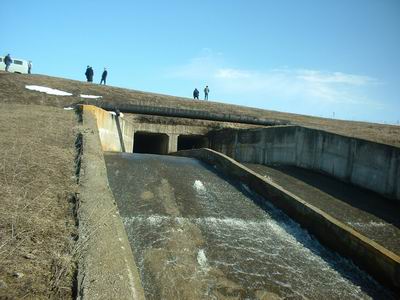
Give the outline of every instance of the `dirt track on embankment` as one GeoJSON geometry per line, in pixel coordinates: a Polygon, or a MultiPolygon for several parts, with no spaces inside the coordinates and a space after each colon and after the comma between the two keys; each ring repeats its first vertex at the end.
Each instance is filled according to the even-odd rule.
{"type": "Polygon", "coordinates": [[[336,120],[267,110],[225,104],[209,101],[195,101],[191,99],[151,93],[108,86],[102,86],[79,81],[58,78],[40,75],[34,75],[30,76],[0,72],[0,96],[1,102],[6,103],[37,104],[41,105],[58,106],[58,107],[85,100],[79,97],[80,94],[98,95],[103,97],[100,101],[116,104],[121,103],[127,103],[160,106],[167,106],[198,110],[205,110],[211,112],[219,112],[239,114],[275,120],[289,121],[293,124],[319,129],[347,136],[355,137],[381,143],[400,147],[400,126],[387,125],[372,123],[336,120]],[[25,85],[40,85],[62,90],[73,94],[73,96],[65,97],[54,96],[32,91],[25,89],[25,85]]]}

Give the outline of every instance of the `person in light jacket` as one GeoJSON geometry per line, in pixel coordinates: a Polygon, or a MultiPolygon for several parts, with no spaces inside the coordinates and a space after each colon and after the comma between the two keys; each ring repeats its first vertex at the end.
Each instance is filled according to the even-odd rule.
{"type": "Polygon", "coordinates": [[[208,100],[208,95],[210,90],[209,89],[207,85],[204,89],[204,100],[208,100]]]}

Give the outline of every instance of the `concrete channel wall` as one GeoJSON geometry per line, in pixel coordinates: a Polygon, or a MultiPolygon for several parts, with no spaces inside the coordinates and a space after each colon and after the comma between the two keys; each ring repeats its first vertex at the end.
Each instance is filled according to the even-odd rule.
{"type": "Polygon", "coordinates": [[[347,257],[351,258],[355,263],[375,277],[379,281],[388,286],[396,290],[400,290],[400,257],[373,241],[357,232],[328,214],[311,205],[299,197],[290,193],[280,186],[265,178],[249,169],[227,156],[210,149],[198,149],[194,150],[186,150],[175,153],[175,155],[182,156],[193,157],[213,166],[226,175],[234,178],[244,183],[251,189],[281,209],[317,237],[323,244],[347,257]]]}
{"type": "Polygon", "coordinates": [[[227,155],[240,162],[245,162],[269,165],[278,164],[292,165],[325,173],[341,180],[368,189],[400,202],[400,149],[395,147],[339,135],[323,131],[296,126],[280,126],[274,127],[243,130],[225,129],[209,133],[210,148],[227,155]]]}
{"type": "MultiPolygon", "coordinates": [[[[140,277],[130,245],[112,193],[109,187],[106,167],[100,140],[101,134],[97,127],[99,123],[98,113],[90,107],[83,107],[83,123],[80,129],[83,136],[83,148],[82,161],[79,182],[79,198],[78,217],[79,223],[78,256],[78,292],[77,299],[136,299],[140,300],[145,299],[140,277]]],[[[106,135],[110,141],[116,140],[110,135],[106,135]]],[[[99,115],[104,118],[99,121],[104,121],[108,115],[99,115]]]]}

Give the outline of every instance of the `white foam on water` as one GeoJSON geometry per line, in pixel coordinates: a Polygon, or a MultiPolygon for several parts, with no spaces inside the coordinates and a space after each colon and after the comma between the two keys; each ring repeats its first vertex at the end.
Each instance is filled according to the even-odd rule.
{"type": "Polygon", "coordinates": [[[135,222],[140,222],[138,223],[146,222],[152,225],[158,226],[159,225],[164,221],[170,219],[170,217],[157,215],[152,215],[148,216],[140,216],[124,217],[123,219],[123,223],[126,225],[131,224],[135,222]]]}
{"type": "Polygon", "coordinates": [[[43,92],[47,94],[61,96],[72,96],[72,93],[70,93],[63,91],[47,87],[34,85],[26,85],[25,88],[31,90],[36,91],[43,92]]]}
{"type": "Polygon", "coordinates": [[[102,96],[91,95],[81,94],[80,95],[81,98],[95,99],[102,98],[102,96]]]}
{"type": "Polygon", "coordinates": [[[198,192],[202,192],[201,193],[206,191],[206,190],[203,184],[200,180],[195,180],[195,181],[193,185],[193,186],[198,192]]]}
{"type": "Polygon", "coordinates": [[[197,261],[201,268],[203,269],[207,269],[208,264],[207,263],[207,258],[205,254],[204,249],[200,249],[198,252],[197,257],[197,261]]]}

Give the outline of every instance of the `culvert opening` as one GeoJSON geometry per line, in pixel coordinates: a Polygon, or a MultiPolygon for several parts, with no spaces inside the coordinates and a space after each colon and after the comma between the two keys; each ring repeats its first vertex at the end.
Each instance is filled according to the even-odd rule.
{"type": "Polygon", "coordinates": [[[164,154],[168,154],[168,146],[169,138],[167,134],[154,133],[144,132],[136,132],[134,135],[134,145],[133,152],[136,153],[164,154]]]}
{"type": "Polygon", "coordinates": [[[181,150],[196,149],[208,147],[208,141],[207,137],[200,135],[180,135],[179,137],[178,135],[178,140],[177,151],[181,150]]]}

